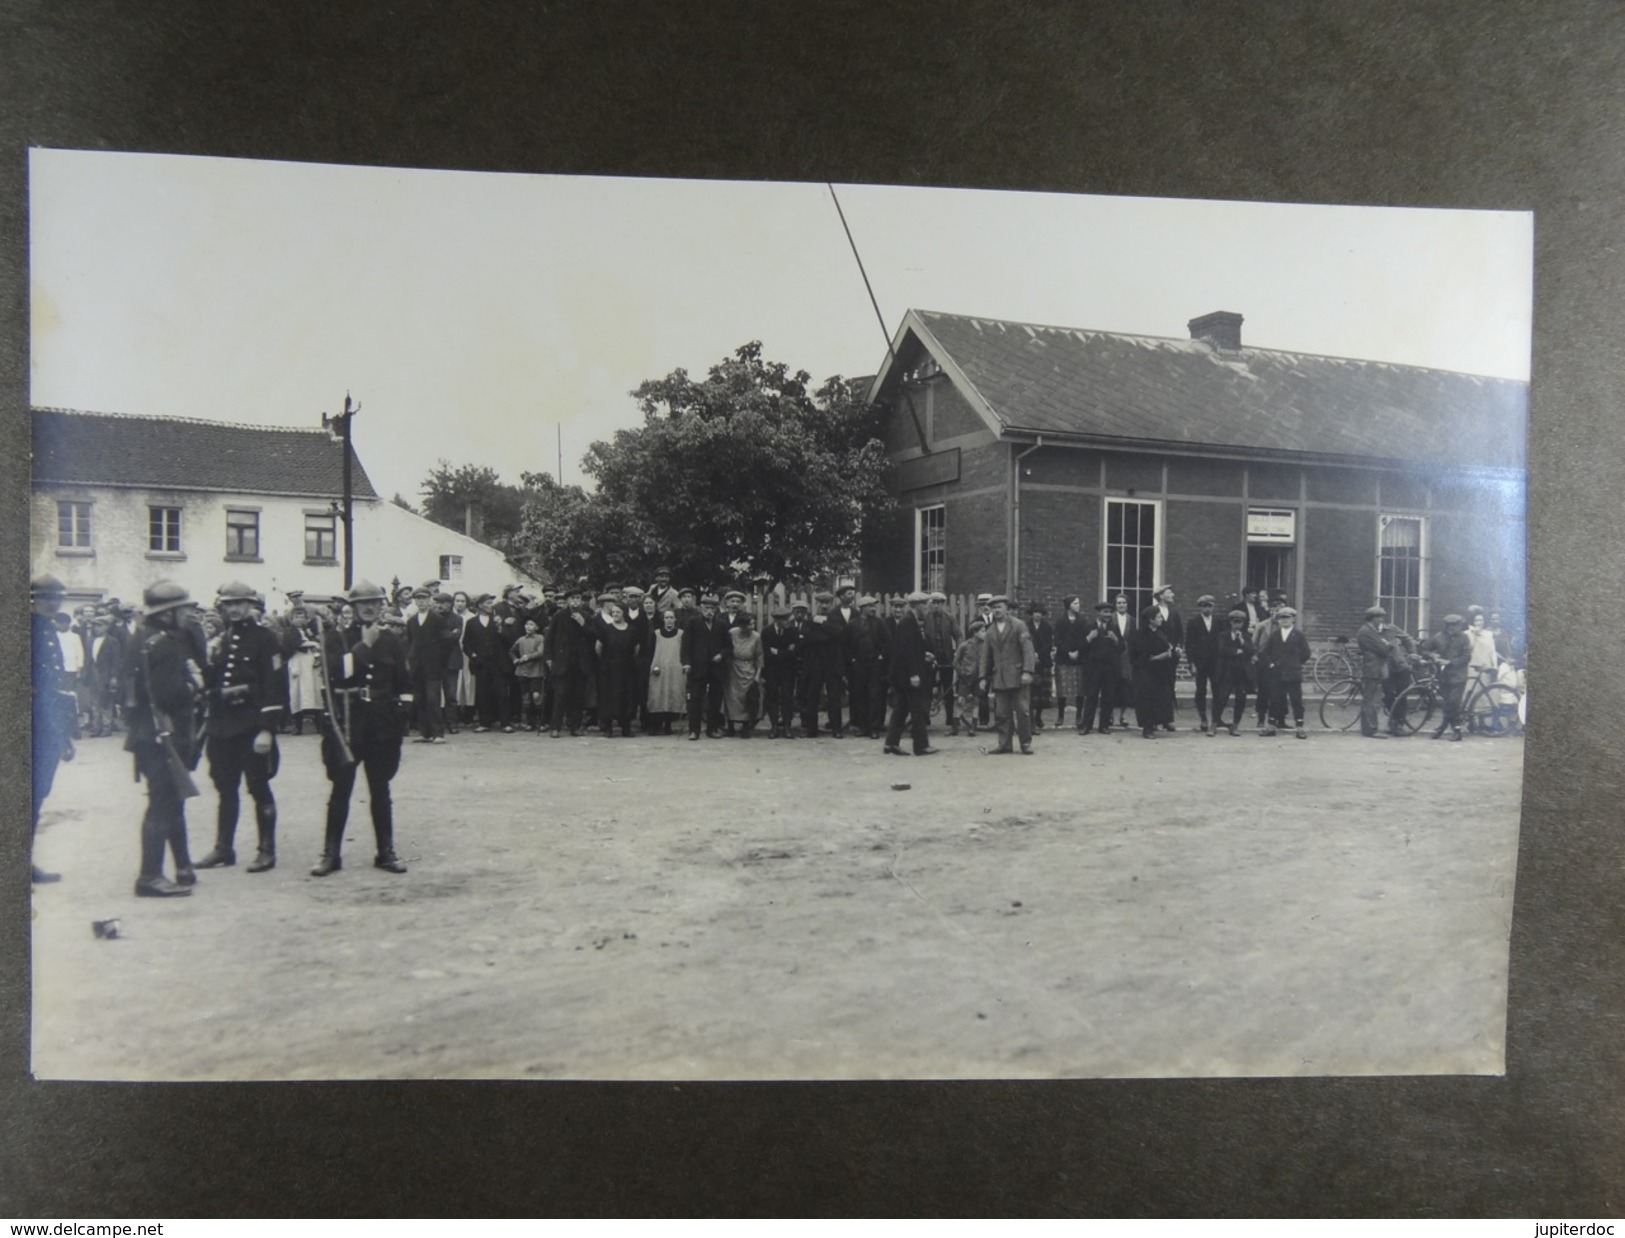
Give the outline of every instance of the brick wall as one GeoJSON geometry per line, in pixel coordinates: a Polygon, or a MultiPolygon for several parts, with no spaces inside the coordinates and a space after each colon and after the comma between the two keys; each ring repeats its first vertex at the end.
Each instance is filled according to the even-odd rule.
{"type": "Polygon", "coordinates": [[[1310,507],[1300,519],[1301,531],[1297,569],[1303,592],[1303,628],[1313,642],[1328,641],[1338,635],[1352,635],[1363,621],[1363,611],[1375,602],[1377,538],[1377,515],[1376,511],[1310,507]]]}
{"type": "Polygon", "coordinates": [[[1194,614],[1196,597],[1211,592],[1222,606],[1230,594],[1239,592],[1245,568],[1244,536],[1244,507],[1242,503],[1193,502],[1170,499],[1165,504],[1164,577],[1176,587],[1177,605],[1186,618],[1194,614]]]}

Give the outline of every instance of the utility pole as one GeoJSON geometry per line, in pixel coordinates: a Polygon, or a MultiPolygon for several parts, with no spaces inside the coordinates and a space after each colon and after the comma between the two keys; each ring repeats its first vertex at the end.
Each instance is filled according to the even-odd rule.
{"type": "Polygon", "coordinates": [[[353,586],[353,455],[351,429],[353,416],[361,410],[361,403],[353,401],[347,391],[344,401],[343,412],[339,415],[330,417],[326,412],[322,413],[323,428],[337,429],[343,447],[342,480],[342,506],[339,513],[343,528],[343,587],[347,591],[353,586]]]}

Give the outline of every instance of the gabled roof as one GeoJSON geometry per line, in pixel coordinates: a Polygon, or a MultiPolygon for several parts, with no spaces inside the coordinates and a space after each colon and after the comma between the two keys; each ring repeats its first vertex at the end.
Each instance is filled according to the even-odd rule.
{"type": "MultiPolygon", "coordinates": [[[[55,409],[35,409],[32,413],[33,481],[45,483],[202,490],[216,492],[333,498],[343,494],[343,451],[339,441],[322,428],[266,427],[189,419],[94,413],[55,409]]],[[[374,499],[378,497],[358,458],[353,458],[352,493],[358,499],[374,499]]]]}
{"type": "Polygon", "coordinates": [[[1139,336],[909,310],[893,344],[895,354],[870,386],[869,399],[894,399],[900,367],[915,353],[910,335],[932,353],[974,408],[1000,433],[1250,451],[1515,469],[1525,468],[1528,388],[1523,382],[1381,362],[1254,348],[1221,352],[1205,341],[1139,336]]]}

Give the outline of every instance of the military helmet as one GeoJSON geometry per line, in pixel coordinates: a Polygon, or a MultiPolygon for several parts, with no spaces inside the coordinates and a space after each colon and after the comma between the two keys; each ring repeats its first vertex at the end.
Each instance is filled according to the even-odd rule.
{"type": "Polygon", "coordinates": [[[190,605],[192,600],[187,590],[177,583],[169,580],[160,580],[145,589],[143,593],[143,607],[146,613],[150,615],[190,605]]]}
{"type": "Polygon", "coordinates": [[[235,580],[223,585],[217,590],[216,605],[223,602],[240,601],[253,601],[257,596],[256,591],[249,585],[239,580],[235,580]]]}
{"type": "Polygon", "coordinates": [[[32,577],[30,588],[30,597],[51,596],[61,596],[67,591],[62,581],[53,575],[47,573],[32,577]]]}
{"type": "Polygon", "coordinates": [[[347,595],[347,600],[352,604],[364,601],[376,601],[383,602],[388,600],[385,588],[363,579],[356,582],[347,595]]]}

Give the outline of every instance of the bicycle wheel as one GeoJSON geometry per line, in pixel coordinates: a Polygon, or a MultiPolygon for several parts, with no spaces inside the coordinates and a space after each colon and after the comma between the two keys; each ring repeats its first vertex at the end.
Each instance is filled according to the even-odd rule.
{"type": "Polygon", "coordinates": [[[1322,693],[1329,693],[1347,679],[1356,677],[1345,655],[1340,650],[1330,650],[1319,655],[1314,661],[1312,671],[1313,682],[1322,693]]]}
{"type": "Polygon", "coordinates": [[[1489,685],[1475,693],[1468,705],[1466,712],[1469,729],[1472,733],[1492,737],[1516,735],[1520,729],[1518,710],[1519,700],[1515,689],[1505,685],[1489,685]]]}
{"type": "Polygon", "coordinates": [[[1437,695],[1432,688],[1414,685],[1400,694],[1389,713],[1390,730],[1401,735],[1413,734],[1429,723],[1439,704],[1437,695]]]}
{"type": "Polygon", "coordinates": [[[1330,729],[1346,731],[1359,722],[1363,698],[1360,681],[1346,678],[1337,683],[1321,699],[1319,712],[1322,725],[1330,729]]]}

